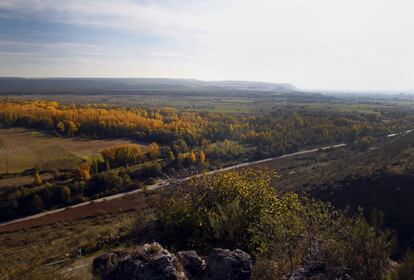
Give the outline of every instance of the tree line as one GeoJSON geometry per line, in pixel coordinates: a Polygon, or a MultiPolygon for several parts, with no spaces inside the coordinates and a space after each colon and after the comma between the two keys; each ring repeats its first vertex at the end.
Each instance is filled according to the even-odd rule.
{"type": "Polygon", "coordinates": [[[315,145],[348,141],[363,141],[368,135],[383,134],[404,128],[408,125],[404,119],[389,119],[385,121],[379,116],[293,114],[289,116],[279,116],[271,115],[263,116],[202,112],[181,112],[171,108],[152,109],[136,108],[114,108],[103,104],[79,106],[75,105],[63,105],[56,102],[36,101],[21,102],[1,101],[0,106],[0,127],[19,126],[50,130],[63,136],[84,136],[96,138],[121,137],[147,141],[147,148],[143,148],[139,145],[128,145],[113,147],[101,151],[101,159],[95,158],[90,162],[79,167],[71,182],[63,183],[42,183],[38,172],[34,174],[34,184],[9,191],[0,198],[2,213],[0,219],[7,219],[34,213],[126,190],[149,179],[165,174],[185,176],[207,168],[214,169],[227,164],[293,152],[305,147],[315,145]],[[125,171],[114,170],[120,168],[125,171]]]}
{"type": "Polygon", "coordinates": [[[87,105],[64,105],[56,102],[40,101],[28,101],[24,102],[2,101],[0,105],[0,124],[5,127],[18,126],[51,130],[63,136],[84,136],[96,138],[104,138],[125,137],[139,141],[154,142],[163,145],[168,145],[172,149],[190,150],[195,147],[206,147],[210,144],[226,140],[257,148],[253,156],[262,157],[292,152],[304,147],[326,143],[345,142],[355,141],[369,135],[384,134],[408,127],[407,120],[399,118],[381,117],[381,115],[374,115],[326,113],[318,115],[314,113],[303,114],[257,116],[244,114],[235,114],[216,112],[197,112],[179,111],[173,108],[150,109],[146,108],[118,108],[103,104],[87,105]]]}

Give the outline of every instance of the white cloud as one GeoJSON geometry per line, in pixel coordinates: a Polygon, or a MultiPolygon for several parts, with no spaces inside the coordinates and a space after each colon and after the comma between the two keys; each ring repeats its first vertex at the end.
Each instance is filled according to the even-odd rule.
{"type": "MultiPolygon", "coordinates": [[[[104,70],[109,74],[129,76],[161,76],[212,79],[241,79],[291,82],[302,88],[386,89],[414,89],[414,51],[414,21],[411,14],[414,9],[414,3],[409,0],[231,0],[224,1],[212,0],[133,1],[129,0],[1,0],[0,8],[19,17],[34,18],[80,25],[89,25],[152,34],[166,38],[173,38],[174,45],[131,46],[115,49],[86,47],[84,51],[85,59],[94,52],[103,54],[109,66],[118,65],[104,70]],[[129,61],[133,66],[121,66],[129,61]]],[[[90,76],[96,76],[91,67],[86,68],[91,71],[90,76]]],[[[82,52],[82,46],[71,48],[82,52]]],[[[65,70],[75,72],[76,68],[65,70]]]]}

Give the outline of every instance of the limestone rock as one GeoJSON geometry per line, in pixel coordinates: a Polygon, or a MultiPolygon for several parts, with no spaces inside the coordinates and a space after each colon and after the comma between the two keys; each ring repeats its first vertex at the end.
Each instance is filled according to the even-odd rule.
{"type": "Polygon", "coordinates": [[[214,248],[210,253],[208,257],[208,262],[206,272],[206,278],[209,280],[226,280],[230,279],[235,280],[248,280],[251,278],[252,270],[252,260],[250,256],[246,253],[238,249],[231,251],[226,249],[214,248]]]}
{"type": "Polygon", "coordinates": [[[251,279],[252,271],[252,259],[248,254],[240,250],[214,249],[210,252],[209,256],[205,258],[199,257],[196,251],[182,251],[177,253],[177,255],[171,253],[156,243],[153,243],[123,251],[113,252],[102,255],[94,259],[93,264],[93,274],[103,280],[191,280],[247,280],[251,279]]]}

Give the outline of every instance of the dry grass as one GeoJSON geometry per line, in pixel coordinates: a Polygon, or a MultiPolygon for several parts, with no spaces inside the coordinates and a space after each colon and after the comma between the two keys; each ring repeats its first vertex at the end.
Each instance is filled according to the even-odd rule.
{"type": "Polygon", "coordinates": [[[51,224],[36,226],[16,231],[0,233],[0,280],[31,279],[91,279],[90,266],[94,257],[103,252],[115,248],[132,246],[132,240],[137,237],[145,239],[145,231],[138,230],[137,223],[141,226],[152,222],[155,218],[154,214],[160,203],[159,199],[163,196],[164,192],[152,192],[147,196],[140,193],[130,198],[142,202],[141,208],[131,211],[131,209],[125,210],[101,211],[88,217],[51,224]],[[80,247],[82,251],[82,256],[78,256],[80,247]]]}
{"type": "MultiPolygon", "coordinates": [[[[101,150],[115,146],[133,144],[137,144],[134,142],[129,140],[123,139],[96,140],[88,140],[76,138],[59,138],[62,146],[68,151],[78,156],[83,158],[91,156],[98,156],[101,150]]],[[[140,144],[144,150],[147,146],[140,144]]]]}
{"type": "MultiPolygon", "coordinates": [[[[33,183],[34,179],[33,175],[22,175],[24,176],[12,177],[8,178],[0,179],[0,188],[5,187],[16,187],[31,184],[33,183]]],[[[43,173],[45,174],[41,174],[42,181],[43,180],[49,180],[53,178],[53,174],[51,173],[43,173]]]]}
{"type": "MultiPolygon", "coordinates": [[[[92,254],[101,248],[115,244],[127,234],[128,234],[133,225],[135,219],[139,214],[135,212],[125,212],[127,213],[109,214],[105,214],[89,218],[68,222],[38,227],[11,233],[0,234],[0,253],[2,260],[0,267],[0,274],[6,279],[31,279],[37,274],[43,275],[44,279],[48,279],[51,271],[57,272],[61,270],[65,271],[69,267],[78,267],[72,263],[83,263],[85,256],[92,254]],[[82,250],[82,258],[79,254],[80,247],[82,250]],[[60,261],[64,261],[53,265],[49,265],[60,261]]],[[[77,274],[78,271],[69,270],[72,275],[77,274]]],[[[81,268],[79,272],[86,273],[81,268]]],[[[50,278],[56,279],[56,275],[50,278]]]]}
{"type": "Polygon", "coordinates": [[[59,138],[54,138],[42,136],[25,129],[2,129],[0,132],[0,140],[3,144],[0,150],[0,173],[11,173],[20,172],[32,168],[37,167],[41,169],[64,168],[69,168],[77,166],[81,161],[82,159],[69,152],[59,145],[59,138]]]}
{"type": "Polygon", "coordinates": [[[83,158],[87,158],[91,156],[97,156],[101,150],[113,146],[133,143],[127,140],[86,140],[75,138],[64,138],[47,135],[31,130],[20,128],[13,128],[11,129],[0,129],[0,173],[16,173],[36,167],[42,169],[67,168],[74,168],[78,167],[83,158]]]}

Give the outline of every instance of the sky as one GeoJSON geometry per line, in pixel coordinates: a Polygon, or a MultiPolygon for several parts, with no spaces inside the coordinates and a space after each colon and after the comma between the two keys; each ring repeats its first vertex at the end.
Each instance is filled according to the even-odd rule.
{"type": "Polygon", "coordinates": [[[243,80],[291,83],[303,89],[358,90],[414,90],[414,2],[410,0],[194,0],[0,0],[0,76],[39,77],[145,77],[190,78],[206,80],[243,80]]]}

